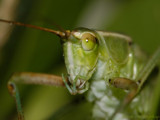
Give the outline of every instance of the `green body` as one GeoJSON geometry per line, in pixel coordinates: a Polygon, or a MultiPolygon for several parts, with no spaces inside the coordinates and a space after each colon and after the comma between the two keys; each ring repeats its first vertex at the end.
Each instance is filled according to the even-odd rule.
{"type": "MultiPolygon", "coordinates": [[[[147,62],[147,58],[144,53],[140,50],[138,46],[133,44],[129,37],[120,34],[114,33],[110,33],[99,31],[90,30],[82,28],[83,29],[78,29],[71,32],[72,34],[68,40],[63,45],[65,61],[68,73],[69,74],[68,79],[73,86],[70,86],[70,89],[72,89],[72,94],[81,93],[87,91],[87,97],[88,101],[95,103],[93,110],[93,117],[99,119],[107,119],[111,115],[112,115],[114,111],[117,107],[120,102],[125,96],[127,92],[123,90],[114,87],[109,84],[109,79],[117,77],[127,78],[133,80],[135,80],[139,73],[147,62]],[[91,33],[96,37],[97,41],[94,46],[92,50],[84,50],[83,47],[81,38],[84,33],[91,33]],[[85,84],[83,86],[81,85],[85,80],[85,84]],[[74,85],[75,82],[75,87],[74,85]]],[[[118,113],[117,117],[114,119],[122,119],[129,118],[124,114],[118,113]]],[[[138,106],[137,100],[135,100],[129,109],[133,109],[138,106]]],[[[142,111],[137,110],[137,111],[132,112],[132,115],[137,114],[142,111]]]]}
{"type": "Polygon", "coordinates": [[[111,33],[103,31],[97,31],[85,28],[81,28],[70,31],[58,31],[50,29],[18,22],[11,21],[0,19],[0,22],[8,23],[46,31],[54,34],[58,36],[62,39],[64,53],[64,57],[68,75],[66,78],[62,73],[62,77],[53,75],[25,72],[17,73],[13,74],[8,82],[7,86],[10,93],[14,98],[16,103],[18,114],[18,120],[24,120],[23,110],[22,109],[18,89],[16,84],[20,83],[27,84],[36,84],[58,86],[65,86],[69,91],[73,95],[86,93],[86,97],[88,101],[93,103],[93,110],[92,115],[94,119],[101,120],[125,120],[150,119],[151,116],[155,117],[157,109],[158,101],[160,98],[159,86],[155,84],[160,82],[156,77],[156,81],[153,80],[148,83],[147,79],[151,73],[158,64],[160,59],[160,47],[157,50],[149,60],[145,54],[138,46],[132,43],[131,39],[127,36],[115,33],[111,33]],[[146,82],[148,84],[145,86],[146,82]],[[156,87],[152,89],[155,85],[156,87]]]}

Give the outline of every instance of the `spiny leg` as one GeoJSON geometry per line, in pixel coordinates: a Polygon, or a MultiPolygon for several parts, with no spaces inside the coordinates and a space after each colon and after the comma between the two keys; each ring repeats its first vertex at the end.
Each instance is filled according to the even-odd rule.
{"type": "Polygon", "coordinates": [[[22,110],[19,94],[18,89],[16,85],[17,83],[26,84],[35,84],[44,85],[59,86],[63,86],[63,87],[65,86],[63,81],[61,77],[53,75],[44,74],[36,73],[23,72],[21,73],[17,73],[13,74],[8,82],[8,88],[11,95],[13,96],[16,103],[16,105],[18,113],[18,120],[24,120],[23,110],[22,110]]]}
{"type": "Polygon", "coordinates": [[[123,89],[126,89],[130,91],[124,99],[119,105],[115,111],[109,119],[110,120],[112,120],[116,114],[127,106],[141,90],[143,85],[147,79],[147,78],[158,63],[160,60],[160,46],[157,50],[149,60],[146,65],[142,70],[139,75],[136,79],[134,83],[134,81],[124,78],[114,78],[109,80],[111,85],[113,85],[115,87],[123,89]],[[139,84],[135,83],[138,82],[139,82],[139,84]]]}

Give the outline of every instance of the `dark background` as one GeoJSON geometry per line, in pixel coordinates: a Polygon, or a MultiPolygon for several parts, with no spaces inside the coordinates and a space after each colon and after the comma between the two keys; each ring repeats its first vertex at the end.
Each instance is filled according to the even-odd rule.
{"type": "MultiPolygon", "coordinates": [[[[144,50],[149,54],[152,54],[160,44],[160,0],[44,0],[13,0],[17,3],[12,13],[9,17],[4,17],[9,15],[6,10],[0,12],[1,18],[8,19],[50,28],[57,29],[53,23],[59,24],[62,28],[71,30],[77,27],[84,27],[102,30],[117,32],[126,34],[132,37],[134,42],[138,44],[144,50]],[[1,15],[3,12],[4,16],[1,15]]],[[[20,72],[24,71],[46,73],[61,75],[62,72],[66,74],[63,57],[62,48],[58,37],[49,33],[28,28],[14,26],[8,26],[9,32],[6,34],[7,38],[1,38],[0,40],[6,41],[0,46],[0,120],[15,119],[16,115],[16,110],[14,101],[9,94],[6,85],[10,75],[14,72],[20,72]]],[[[56,112],[63,106],[71,102],[75,97],[71,96],[67,90],[63,88],[58,88],[43,86],[28,86],[22,85],[20,88],[21,97],[26,119],[29,120],[42,120],[55,115],[59,119],[75,119],[75,117],[82,119],[86,117],[90,112],[90,105],[86,104],[81,104],[68,110],[68,107],[57,113],[56,112]],[[65,111],[71,111],[65,114],[65,111]],[[60,114],[64,112],[64,116],[60,114]]],[[[0,34],[5,32],[1,22],[0,27],[1,29],[0,34]]],[[[0,7],[3,7],[2,2],[6,0],[0,0],[0,7]]],[[[6,5],[5,9],[7,9],[6,5]]]]}

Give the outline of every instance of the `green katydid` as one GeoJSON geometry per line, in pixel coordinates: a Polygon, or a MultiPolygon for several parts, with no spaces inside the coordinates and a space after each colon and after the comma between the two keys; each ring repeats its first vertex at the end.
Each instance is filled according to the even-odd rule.
{"type": "MultiPolygon", "coordinates": [[[[145,97],[142,95],[147,93],[149,88],[143,86],[146,81],[148,77],[156,66],[157,66],[160,59],[160,49],[159,47],[150,59],[146,56],[144,52],[135,44],[133,44],[131,38],[127,36],[121,34],[95,30],[84,28],[78,28],[71,31],[68,30],[64,31],[58,31],[50,29],[22,23],[0,19],[0,22],[3,22],[37,29],[49,32],[54,34],[60,37],[62,42],[65,62],[68,74],[68,76],[64,76],[62,73],[62,77],[58,76],[45,74],[35,73],[30,73],[26,72],[18,73],[13,74],[8,83],[8,87],[9,91],[14,98],[15,99],[18,113],[18,120],[24,120],[24,117],[22,109],[19,95],[18,90],[16,86],[17,83],[28,84],[36,84],[58,86],[63,86],[67,88],[69,92],[73,95],[80,94],[87,92],[87,100],[94,103],[94,106],[92,115],[94,119],[106,120],[111,119],[115,120],[122,119],[128,120],[134,119],[137,117],[151,113],[151,108],[147,106],[147,109],[142,107],[142,99],[148,99],[149,97],[145,97]],[[131,113],[127,111],[135,111],[131,113]],[[141,109],[138,109],[140,105],[141,109]],[[130,104],[128,103],[133,102],[130,104]]],[[[150,114],[155,116],[155,113],[150,114]]]]}

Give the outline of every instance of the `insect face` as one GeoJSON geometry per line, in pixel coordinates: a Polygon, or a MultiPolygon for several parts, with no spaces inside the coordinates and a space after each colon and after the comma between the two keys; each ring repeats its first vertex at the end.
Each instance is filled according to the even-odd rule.
{"type": "Polygon", "coordinates": [[[98,57],[98,42],[96,36],[93,31],[86,29],[82,28],[84,29],[78,29],[74,30],[71,32],[69,37],[68,40],[63,40],[65,41],[63,45],[65,62],[69,76],[68,75],[68,79],[71,85],[69,85],[72,90],[72,94],[81,93],[85,92],[88,88],[88,82],[87,82],[92,76],[94,72],[96,63],[97,63],[98,57]]]}

